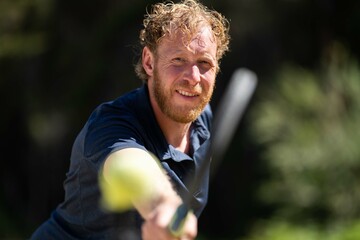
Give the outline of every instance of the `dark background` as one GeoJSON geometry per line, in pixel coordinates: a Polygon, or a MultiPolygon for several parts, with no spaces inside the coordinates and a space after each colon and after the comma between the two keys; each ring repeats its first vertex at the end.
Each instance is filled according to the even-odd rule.
{"type": "MultiPolygon", "coordinates": [[[[153,1],[136,0],[128,1],[110,0],[78,1],[63,0],[41,1],[25,1],[1,0],[0,5],[0,100],[1,108],[0,129],[2,157],[0,199],[0,238],[26,238],[42,222],[47,219],[51,210],[64,198],[62,185],[68,166],[72,143],[91,112],[99,103],[110,100],[140,85],[132,69],[139,52],[137,45],[138,36],[145,10],[153,1]]],[[[259,75],[259,86],[251,104],[255,104],[262,90],[272,85],[272,78],[279,67],[285,63],[294,63],[310,69],[317,69],[329,45],[336,41],[341,42],[356,59],[360,56],[360,2],[355,0],[221,0],[203,0],[204,4],[221,12],[231,21],[231,51],[223,58],[213,101],[214,110],[224,88],[233,71],[239,67],[248,67],[259,75]]],[[[230,149],[212,181],[209,203],[200,220],[200,235],[207,239],[232,239],[245,235],[256,220],[271,215],[272,209],[255,200],[254,191],[262,181],[266,181],[267,169],[262,165],[259,156],[259,146],[249,137],[247,116],[240,126],[230,149]]]]}

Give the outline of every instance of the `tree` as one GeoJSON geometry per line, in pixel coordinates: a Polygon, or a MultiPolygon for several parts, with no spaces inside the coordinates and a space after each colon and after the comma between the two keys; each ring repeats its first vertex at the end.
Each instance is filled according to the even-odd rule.
{"type": "Polygon", "coordinates": [[[252,132],[255,140],[265,148],[262,157],[269,170],[269,179],[259,187],[259,197],[263,203],[271,205],[274,209],[274,218],[294,225],[310,223],[321,228],[329,228],[345,224],[360,219],[360,177],[359,173],[360,165],[360,69],[358,63],[349,55],[341,44],[335,42],[325,52],[320,70],[313,71],[292,65],[286,65],[279,72],[270,90],[263,94],[263,98],[254,108],[252,115],[252,132]]]}

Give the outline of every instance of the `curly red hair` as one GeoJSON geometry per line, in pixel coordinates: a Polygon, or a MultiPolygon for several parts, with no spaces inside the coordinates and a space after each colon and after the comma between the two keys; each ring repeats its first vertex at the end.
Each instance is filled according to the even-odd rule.
{"type": "MultiPolygon", "coordinates": [[[[164,36],[173,37],[179,32],[184,36],[184,41],[189,41],[198,31],[200,26],[204,25],[210,27],[217,45],[216,57],[219,62],[225,52],[229,50],[229,44],[230,40],[229,31],[229,22],[224,16],[215,10],[211,10],[196,0],[184,0],[179,3],[168,2],[153,4],[151,11],[146,14],[143,23],[144,28],[140,32],[140,45],[143,47],[148,47],[151,51],[155,53],[159,42],[164,36]]],[[[139,78],[144,81],[147,81],[148,76],[143,68],[141,57],[135,67],[135,71],[139,78]]]]}

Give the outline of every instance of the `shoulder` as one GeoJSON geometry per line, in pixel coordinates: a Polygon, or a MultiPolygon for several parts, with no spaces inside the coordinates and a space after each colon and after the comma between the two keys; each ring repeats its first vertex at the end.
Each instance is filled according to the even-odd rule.
{"type": "Polygon", "coordinates": [[[87,122],[89,130],[95,128],[100,127],[104,127],[106,128],[111,127],[115,127],[122,123],[127,122],[135,123],[136,118],[142,103],[140,99],[143,92],[142,88],[139,88],[128,92],[114,100],[103,103],[96,107],[90,116],[87,122]]]}
{"type": "Polygon", "coordinates": [[[132,106],[136,105],[137,96],[139,93],[139,89],[135,89],[134,91],[128,92],[116,99],[111,101],[105,102],[96,107],[95,109],[90,116],[88,120],[89,124],[90,123],[98,122],[100,120],[111,120],[111,117],[115,116],[113,117],[119,116],[119,113],[125,113],[123,114],[129,113],[130,115],[133,109],[134,109],[132,106]]]}
{"type": "Polygon", "coordinates": [[[134,147],[142,142],[142,126],[137,115],[139,111],[140,106],[138,101],[139,89],[127,93],[113,101],[106,102],[98,106],[91,114],[83,130],[84,131],[84,152],[86,157],[92,157],[101,153],[106,155],[107,154],[115,149],[120,148],[121,145],[134,147]]]}

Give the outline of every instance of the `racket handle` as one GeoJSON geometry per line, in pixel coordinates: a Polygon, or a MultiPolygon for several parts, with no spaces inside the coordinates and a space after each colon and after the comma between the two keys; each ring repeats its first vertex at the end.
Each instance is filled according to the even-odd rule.
{"type": "Polygon", "coordinates": [[[173,236],[178,237],[182,234],[184,224],[187,216],[189,212],[189,208],[188,208],[187,204],[182,203],[177,209],[172,218],[168,226],[168,228],[170,232],[173,236]]]}

